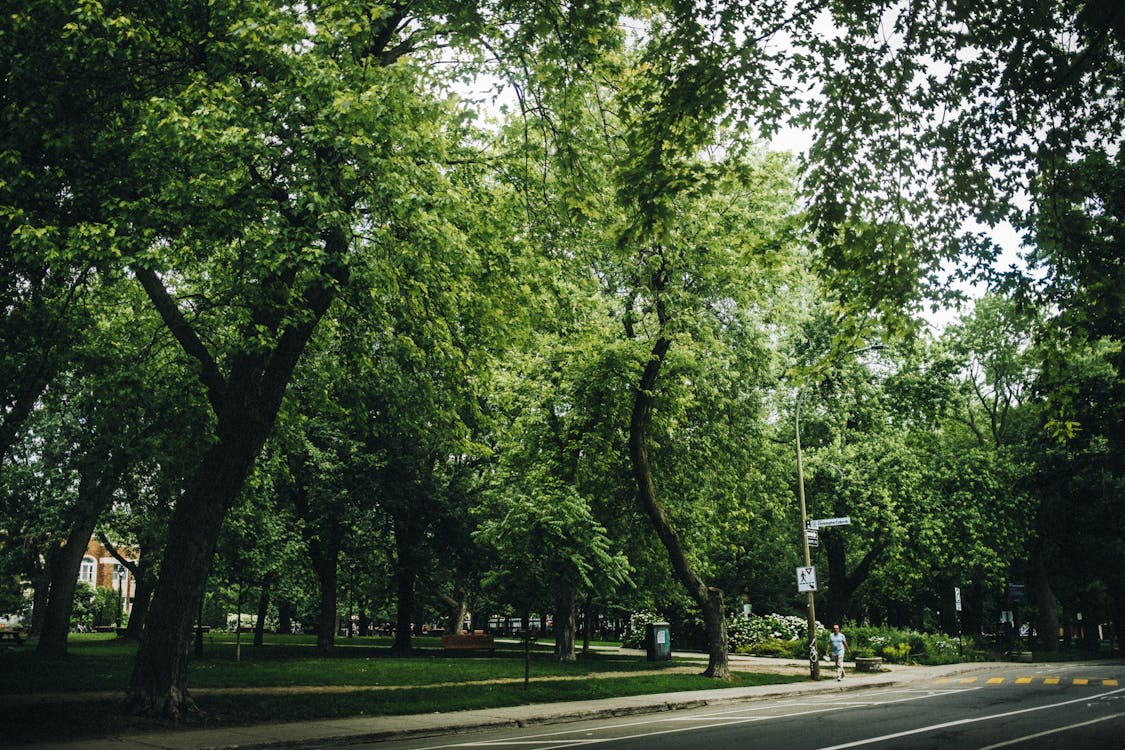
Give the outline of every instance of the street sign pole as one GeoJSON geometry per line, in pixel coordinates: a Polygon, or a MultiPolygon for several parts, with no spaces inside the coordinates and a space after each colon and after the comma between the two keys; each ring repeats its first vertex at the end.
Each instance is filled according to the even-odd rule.
{"type": "MultiPolygon", "coordinates": [[[[808,535],[806,531],[808,523],[803,475],[803,467],[799,425],[800,391],[798,391],[795,407],[796,458],[797,462],[799,503],[800,507],[801,534],[804,557],[804,564],[806,568],[811,568],[811,559],[808,535]]],[[[819,657],[817,652],[815,607],[814,590],[809,590],[807,596],[807,610],[808,652],[810,664],[810,679],[819,681],[819,657]]]]}
{"type": "Polygon", "coordinates": [[[955,601],[955,615],[958,634],[959,656],[963,655],[962,635],[960,619],[962,608],[961,595],[961,591],[960,587],[954,587],[955,601]]]}

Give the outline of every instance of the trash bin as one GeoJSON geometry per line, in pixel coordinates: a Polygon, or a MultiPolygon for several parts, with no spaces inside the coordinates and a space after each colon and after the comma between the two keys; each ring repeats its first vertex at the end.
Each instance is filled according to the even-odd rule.
{"type": "Polygon", "coordinates": [[[668,623],[659,622],[646,625],[646,642],[647,660],[652,661],[671,660],[671,648],[670,627],[668,623]]]}

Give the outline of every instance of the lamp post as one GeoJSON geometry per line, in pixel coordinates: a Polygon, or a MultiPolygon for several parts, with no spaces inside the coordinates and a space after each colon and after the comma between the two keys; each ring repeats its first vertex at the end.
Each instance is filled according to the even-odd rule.
{"type": "Polygon", "coordinates": [[[125,579],[127,574],[127,570],[123,565],[119,565],[117,569],[117,576],[119,599],[119,606],[117,616],[116,627],[121,629],[122,625],[125,602],[125,579]]]}

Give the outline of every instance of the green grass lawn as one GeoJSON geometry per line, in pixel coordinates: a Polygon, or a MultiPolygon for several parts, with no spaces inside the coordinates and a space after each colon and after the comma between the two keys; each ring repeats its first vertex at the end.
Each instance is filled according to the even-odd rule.
{"type": "MultiPolygon", "coordinates": [[[[532,684],[524,688],[523,644],[499,644],[495,655],[443,654],[439,638],[417,638],[411,657],[391,656],[387,637],[339,639],[332,657],[317,657],[312,636],[268,636],[262,647],[254,647],[245,635],[237,662],[233,635],[216,634],[205,637],[203,657],[189,661],[188,687],[207,716],[199,726],[223,726],[284,720],[442,712],[548,702],[801,681],[804,675],[767,675],[736,672],[731,682],[719,683],[696,674],[676,674],[669,669],[687,664],[678,660],[654,663],[637,656],[594,652],[580,656],[577,664],[558,664],[551,659],[551,643],[533,644],[530,669],[532,684]],[[209,694],[208,689],[309,686],[310,690],[291,693],[209,694]],[[356,686],[355,691],[317,692],[315,687],[356,686]],[[628,675],[656,670],[661,673],[628,675]]],[[[0,720],[5,741],[62,740],[171,727],[163,721],[124,715],[120,705],[129,677],[136,646],[108,634],[73,635],[67,658],[41,659],[27,644],[0,653],[0,720]],[[36,701],[5,701],[5,695],[43,695],[36,701]],[[47,698],[58,693],[69,694],[67,699],[47,698]]]]}

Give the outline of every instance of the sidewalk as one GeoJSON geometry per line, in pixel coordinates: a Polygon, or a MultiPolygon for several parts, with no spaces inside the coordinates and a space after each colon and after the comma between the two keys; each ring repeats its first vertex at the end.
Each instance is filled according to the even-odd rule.
{"type": "MultiPolygon", "coordinates": [[[[433,735],[486,728],[514,727],[660,712],[768,698],[884,687],[932,681],[941,676],[979,669],[981,664],[957,664],[938,667],[890,666],[888,672],[858,675],[849,669],[848,676],[841,682],[828,678],[829,666],[821,662],[821,681],[634,696],[601,700],[538,704],[481,710],[401,716],[372,716],[198,730],[190,729],[130,734],[94,740],[36,744],[21,746],[35,750],[115,750],[135,747],[174,750],[205,748],[212,750],[256,750],[318,747],[335,741],[353,743],[380,741],[400,737],[433,735]]],[[[808,662],[731,655],[730,664],[765,672],[807,673],[808,662]]],[[[676,652],[676,658],[694,658],[702,655],[676,652]]]]}

